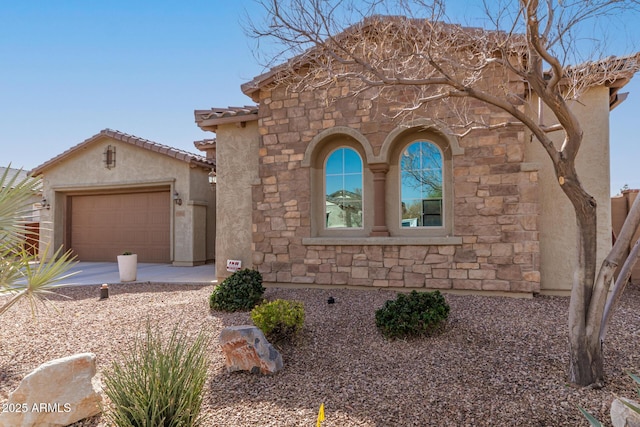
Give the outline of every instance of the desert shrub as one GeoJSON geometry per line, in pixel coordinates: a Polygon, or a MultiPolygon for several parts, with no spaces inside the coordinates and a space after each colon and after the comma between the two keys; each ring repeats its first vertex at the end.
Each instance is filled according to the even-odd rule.
{"type": "Polygon", "coordinates": [[[448,317],[450,308],[444,297],[439,291],[429,292],[418,292],[414,290],[408,294],[399,294],[395,300],[387,300],[383,307],[376,311],[375,318],[377,327],[386,338],[400,338],[431,335],[439,331],[448,317]]]}
{"type": "Polygon", "coordinates": [[[225,279],[222,283],[215,287],[210,297],[209,301],[211,309],[230,312],[251,310],[262,299],[265,289],[262,285],[262,276],[257,270],[243,269],[234,273],[225,279]]]}
{"type": "Polygon", "coordinates": [[[106,413],[110,423],[119,427],[166,426],[200,426],[204,422],[200,412],[202,401],[202,391],[207,377],[209,339],[201,332],[191,341],[176,325],[167,340],[160,332],[154,331],[147,321],[146,334],[137,336],[132,346],[123,355],[123,362],[113,362],[111,370],[104,373],[105,393],[112,401],[112,409],[106,413]]]}
{"type": "Polygon", "coordinates": [[[254,323],[265,335],[271,341],[291,341],[303,327],[305,316],[304,306],[302,302],[279,299],[271,302],[267,302],[256,307],[251,312],[251,317],[254,323]]]}

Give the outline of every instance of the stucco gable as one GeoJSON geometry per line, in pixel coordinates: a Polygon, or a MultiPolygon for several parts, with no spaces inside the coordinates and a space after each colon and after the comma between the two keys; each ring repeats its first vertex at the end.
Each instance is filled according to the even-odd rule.
{"type": "Polygon", "coordinates": [[[201,167],[207,169],[215,169],[215,161],[205,157],[138,137],[115,130],[108,129],[104,129],[97,134],[76,145],[33,169],[30,174],[34,176],[41,175],[45,171],[71,156],[79,150],[105,138],[110,138],[114,140],[129,144],[182,161],[194,167],[201,167]]]}

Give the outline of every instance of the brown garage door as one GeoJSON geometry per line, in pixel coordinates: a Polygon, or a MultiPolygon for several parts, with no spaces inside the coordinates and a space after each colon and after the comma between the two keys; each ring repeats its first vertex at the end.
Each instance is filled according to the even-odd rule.
{"type": "Polygon", "coordinates": [[[121,194],[81,195],[70,197],[70,245],[80,261],[116,261],[116,256],[125,251],[137,253],[139,262],[152,262],[163,263],[170,262],[170,191],[153,191],[121,194]]]}

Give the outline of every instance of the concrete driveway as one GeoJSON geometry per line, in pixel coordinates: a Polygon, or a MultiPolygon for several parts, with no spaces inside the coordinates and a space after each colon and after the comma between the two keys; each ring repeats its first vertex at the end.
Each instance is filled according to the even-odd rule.
{"type": "MultiPolygon", "coordinates": [[[[195,283],[199,284],[206,283],[212,284],[217,283],[215,280],[215,264],[209,264],[192,267],[176,267],[170,264],[138,263],[137,276],[136,282],[177,283],[195,283]]],[[[69,271],[78,273],[60,283],[62,284],[75,285],[82,285],[109,284],[120,283],[117,263],[103,262],[80,262],[69,271]]]]}

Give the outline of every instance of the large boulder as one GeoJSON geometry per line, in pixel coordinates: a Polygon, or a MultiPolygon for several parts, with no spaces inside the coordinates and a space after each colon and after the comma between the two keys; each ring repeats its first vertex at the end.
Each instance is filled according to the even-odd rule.
{"type": "Polygon", "coordinates": [[[269,343],[260,329],[254,326],[248,325],[235,326],[228,327],[222,330],[219,341],[224,355],[226,359],[226,365],[229,372],[244,370],[253,373],[272,374],[282,369],[283,365],[281,354],[269,343]]]}
{"type": "Polygon", "coordinates": [[[640,408],[640,403],[624,398],[618,398],[613,401],[611,407],[610,412],[612,424],[615,427],[640,427],[640,414],[634,411],[622,402],[623,401],[640,408]]]}
{"type": "Polygon", "coordinates": [[[100,408],[102,397],[100,384],[96,377],[96,364],[95,355],[91,353],[83,353],[64,358],[53,360],[43,364],[27,375],[20,384],[9,396],[9,400],[3,406],[3,410],[0,416],[0,427],[24,427],[39,426],[60,427],[68,425],[101,412],[100,408]]]}

